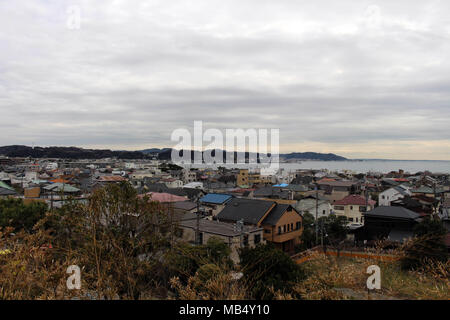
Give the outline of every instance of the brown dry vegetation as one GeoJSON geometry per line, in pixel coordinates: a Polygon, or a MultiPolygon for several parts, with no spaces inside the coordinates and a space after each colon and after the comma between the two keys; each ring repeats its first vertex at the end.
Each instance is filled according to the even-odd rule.
{"type": "Polygon", "coordinates": [[[399,262],[381,262],[364,259],[338,258],[321,255],[303,264],[309,277],[304,281],[299,283],[294,287],[293,294],[284,295],[279,293],[277,299],[292,299],[295,294],[301,295],[302,299],[311,300],[369,299],[409,299],[420,300],[424,299],[437,300],[446,300],[450,298],[449,275],[450,263],[430,263],[426,269],[415,271],[405,271],[401,269],[399,262]],[[381,290],[377,290],[376,294],[368,295],[366,284],[368,276],[366,272],[368,265],[378,265],[381,270],[381,290]]]}
{"type": "MultiPolygon", "coordinates": [[[[249,266],[233,267],[228,260],[229,247],[221,241],[212,241],[203,246],[192,246],[186,243],[176,244],[173,239],[176,228],[165,211],[156,204],[137,197],[133,190],[126,186],[112,186],[94,193],[89,204],[69,206],[61,212],[50,212],[34,226],[32,232],[17,231],[12,228],[0,229],[0,299],[70,299],[75,297],[81,299],[197,299],[220,300],[253,299],[256,285],[249,280],[251,275],[239,280],[233,279],[232,273],[238,271],[245,273],[249,266]],[[82,290],[71,290],[66,288],[67,268],[71,265],[80,265],[82,272],[82,290]]],[[[414,271],[403,271],[399,262],[383,262],[364,259],[325,256],[318,254],[311,260],[302,264],[302,277],[297,281],[286,275],[287,270],[291,270],[292,262],[289,258],[280,256],[281,252],[268,251],[272,260],[262,255],[260,260],[252,258],[255,252],[249,255],[259,268],[251,268],[263,274],[276,275],[275,279],[282,279],[280,271],[288,278],[289,286],[282,286],[284,291],[274,292],[273,287],[279,282],[272,282],[268,288],[270,295],[277,299],[307,299],[323,300],[352,299],[368,299],[366,284],[368,276],[366,272],[368,266],[374,264],[381,268],[382,288],[372,299],[449,299],[450,263],[425,261],[422,268],[414,271]]],[[[405,253],[402,248],[390,253],[401,256],[405,253]]],[[[381,244],[373,252],[384,250],[381,244]]],[[[259,281],[266,285],[268,281],[259,281]]]]}

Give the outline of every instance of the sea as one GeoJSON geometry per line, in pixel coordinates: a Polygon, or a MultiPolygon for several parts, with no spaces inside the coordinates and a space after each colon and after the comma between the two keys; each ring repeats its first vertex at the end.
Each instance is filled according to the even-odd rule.
{"type": "Polygon", "coordinates": [[[284,168],[288,171],[294,171],[300,169],[312,169],[317,170],[326,169],[330,171],[350,171],[358,173],[365,173],[372,172],[385,173],[402,170],[406,173],[414,174],[420,172],[429,171],[433,173],[437,173],[450,174],[450,161],[434,161],[412,160],[351,160],[349,161],[302,161],[298,163],[280,163],[280,167],[284,168]]]}
{"type": "MultiPolygon", "coordinates": [[[[356,173],[388,173],[392,171],[397,171],[402,170],[406,173],[414,174],[420,172],[428,171],[437,174],[450,174],[450,161],[418,160],[357,160],[335,161],[318,161],[309,160],[305,161],[300,161],[293,163],[279,163],[279,167],[291,172],[302,169],[323,170],[327,170],[331,172],[335,172],[350,171],[356,173]]],[[[228,168],[254,168],[259,166],[257,165],[241,164],[243,165],[233,164],[231,165],[223,164],[221,165],[228,168]]],[[[204,165],[190,165],[185,167],[196,168],[203,168],[207,167],[217,169],[218,165],[211,166],[203,164],[204,165]]]]}

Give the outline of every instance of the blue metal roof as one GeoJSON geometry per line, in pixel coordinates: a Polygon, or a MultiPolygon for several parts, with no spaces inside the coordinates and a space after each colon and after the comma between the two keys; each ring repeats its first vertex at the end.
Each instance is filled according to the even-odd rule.
{"type": "Polygon", "coordinates": [[[233,197],[231,195],[221,194],[212,194],[212,193],[206,195],[200,199],[200,202],[204,203],[221,204],[225,203],[226,202],[233,197]]]}
{"type": "Polygon", "coordinates": [[[288,184],[276,184],[278,185],[273,185],[273,187],[287,187],[290,185],[288,184]]]}

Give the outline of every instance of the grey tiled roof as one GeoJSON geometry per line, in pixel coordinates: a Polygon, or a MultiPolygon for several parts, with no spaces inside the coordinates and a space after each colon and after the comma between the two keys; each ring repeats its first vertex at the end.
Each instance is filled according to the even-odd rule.
{"type": "Polygon", "coordinates": [[[405,219],[414,220],[420,217],[421,216],[417,213],[403,207],[395,206],[380,206],[376,208],[375,209],[368,212],[364,213],[364,216],[381,217],[387,217],[401,219],[405,219]]]}
{"type": "Polygon", "coordinates": [[[237,221],[243,219],[245,224],[256,224],[262,219],[264,215],[276,202],[269,201],[249,199],[237,198],[233,198],[227,203],[225,207],[217,216],[218,220],[233,221],[237,221]]]}
{"type": "Polygon", "coordinates": [[[290,205],[286,204],[276,204],[276,205],[268,215],[265,219],[262,224],[276,225],[279,220],[286,211],[291,209],[298,213],[297,210],[290,205]]]}
{"type": "Polygon", "coordinates": [[[12,195],[16,195],[18,194],[14,191],[8,189],[2,188],[0,188],[0,196],[7,196],[12,195]]]}

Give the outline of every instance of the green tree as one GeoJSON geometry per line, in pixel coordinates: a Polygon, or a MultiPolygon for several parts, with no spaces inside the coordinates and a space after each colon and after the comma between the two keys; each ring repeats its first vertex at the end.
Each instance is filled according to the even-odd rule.
{"type": "Polygon", "coordinates": [[[253,299],[272,299],[275,291],[290,292],[294,284],[298,281],[304,278],[304,273],[302,268],[298,265],[286,254],[282,251],[278,249],[272,244],[259,245],[254,248],[243,248],[240,252],[240,265],[242,269],[246,283],[246,287],[251,288],[253,299]]]}
{"type": "Polygon", "coordinates": [[[205,265],[214,265],[219,267],[224,270],[231,270],[233,263],[230,258],[231,248],[222,240],[212,236],[205,245],[198,245],[198,246],[187,243],[180,242],[171,250],[167,256],[167,264],[172,276],[179,277],[182,282],[186,283],[189,278],[195,275],[200,268],[205,265]]]}
{"type": "Polygon", "coordinates": [[[129,183],[108,185],[95,191],[91,196],[88,204],[71,203],[47,216],[41,225],[46,228],[51,228],[54,239],[54,247],[62,251],[65,258],[83,267],[83,278],[89,290],[107,298],[119,297],[123,299],[137,299],[161,284],[169,281],[161,258],[170,247],[171,234],[173,230],[170,218],[167,212],[159,203],[150,201],[148,197],[140,198],[129,183]]]}
{"type": "Polygon", "coordinates": [[[303,215],[303,232],[301,236],[301,243],[299,247],[300,250],[306,250],[313,247],[314,246],[315,238],[315,219],[314,217],[311,213],[307,212],[303,215]]]}
{"type": "Polygon", "coordinates": [[[319,218],[319,237],[324,239],[323,243],[325,247],[324,246],[325,251],[327,244],[337,251],[338,257],[344,245],[344,241],[346,238],[349,231],[347,224],[347,218],[344,216],[337,216],[333,214],[328,215],[330,216],[319,218]]]}
{"type": "Polygon", "coordinates": [[[345,240],[349,230],[347,226],[347,218],[344,216],[337,216],[333,214],[326,217],[319,218],[319,225],[324,226],[321,228],[326,235],[327,241],[328,244],[333,245],[337,244],[345,240]]]}
{"type": "Polygon", "coordinates": [[[22,199],[16,199],[10,198],[8,199],[0,199],[0,227],[13,227],[15,231],[24,230],[28,232],[31,232],[35,224],[44,217],[46,213],[48,208],[45,203],[37,202],[33,202],[29,204],[25,204],[22,199]]]}

